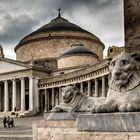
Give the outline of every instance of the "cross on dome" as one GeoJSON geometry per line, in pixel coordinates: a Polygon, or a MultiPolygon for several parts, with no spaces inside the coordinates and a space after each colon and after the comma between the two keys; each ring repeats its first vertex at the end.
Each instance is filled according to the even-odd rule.
{"type": "Polygon", "coordinates": [[[61,17],[61,9],[59,7],[58,12],[58,17],[61,17]]]}

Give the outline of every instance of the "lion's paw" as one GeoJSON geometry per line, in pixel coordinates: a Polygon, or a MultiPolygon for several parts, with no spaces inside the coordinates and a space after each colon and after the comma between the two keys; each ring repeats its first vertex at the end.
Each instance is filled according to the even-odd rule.
{"type": "Polygon", "coordinates": [[[131,112],[140,110],[139,106],[137,104],[133,103],[125,103],[127,104],[123,104],[119,106],[119,111],[124,112],[131,112]]]}
{"type": "Polygon", "coordinates": [[[104,112],[108,113],[106,112],[111,112],[115,111],[115,108],[112,106],[107,104],[103,104],[101,105],[96,105],[92,107],[90,111],[92,112],[90,113],[106,113],[104,112]]]}

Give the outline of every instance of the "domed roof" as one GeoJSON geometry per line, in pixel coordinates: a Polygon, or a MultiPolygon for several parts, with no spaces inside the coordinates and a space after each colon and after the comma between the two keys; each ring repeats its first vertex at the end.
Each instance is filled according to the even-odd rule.
{"type": "Polygon", "coordinates": [[[70,47],[72,48],[70,48],[63,53],[60,57],[60,58],[63,57],[73,55],[78,55],[81,54],[79,55],[84,54],[92,55],[97,58],[98,58],[98,56],[87,48],[83,46],[85,45],[82,44],[75,44],[70,47]]]}
{"type": "Polygon", "coordinates": [[[75,31],[86,32],[91,34],[91,33],[78,26],[77,25],[70,22],[66,19],[62,18],[64,17],[59,16],[55,18],[56,19],[51,20],[51,22],[43,26],[37,30],[28,35],[31,35],[42,32],[51,31],[75,31]]]}
{"type": "MultiPolygon", "coordinates": [[[[15,48],[15,53],[17,50],[17,49],[23,45],[34,42],[34,41],[38,41],[50,39],[57,38],[57,35],[51,35],[50,31],[51,32],[52,31],[53,32],[58,31],[62,32],[60,31],[67,31],[65,32],[70,31],[74,32],[76,31],[85,33],[90,34],[94,37],[92,38],[93,37],[89,38],[91,37],[88,38],[87,36],[87,39],[92,40],[102,45],[104,49],[104,45],[100,40],[100,39],[93,34],[85,30],[77,25],[70,22],[66,19],[65,20],[62,16],[61,18],[60,12],[57,17],[55,19],[51,20],[51,22],[43,26],[37,30],[24,37],[18,44],[15,48]],[[45,35],[43,36],[39,36],[37,35],[42,33],[48,33],[50,34],[46,36],[45,35]]],[[[79,37],[75,36],[71,36],[74,38],[79,37]]],[[[64,36],[67,37],[67,36],[68,35],[64,36]]]]}

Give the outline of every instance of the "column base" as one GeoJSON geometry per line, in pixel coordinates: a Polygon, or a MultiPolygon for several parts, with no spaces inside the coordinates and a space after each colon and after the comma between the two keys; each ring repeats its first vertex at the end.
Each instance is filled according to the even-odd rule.
{"type": "Polygon", "coordinates": [[[11,111],[3,111],[2,114],[6,116],[10,116],[11,115],[11,111]]]}
{"type": "Polygon", "coordinates": [[[2,112],[4,113],[11,112],[7,110],[6,112],[6,110],[2,112]]]}

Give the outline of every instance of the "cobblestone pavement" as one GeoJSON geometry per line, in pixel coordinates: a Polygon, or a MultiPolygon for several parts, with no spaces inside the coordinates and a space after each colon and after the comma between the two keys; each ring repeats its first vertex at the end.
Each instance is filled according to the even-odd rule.
{"type": "Polygon", "coordinates": [[[0,118],[0,135],[32,135],[32,125],[33,121],[40,120],[44,119],[43,118],[43,114],[40,115],[39,115],[32,117],[18,118],[14,118],[14,122],[15,126],[14,128],[3,128],[3,120],[4,119],[0,118]]]}

